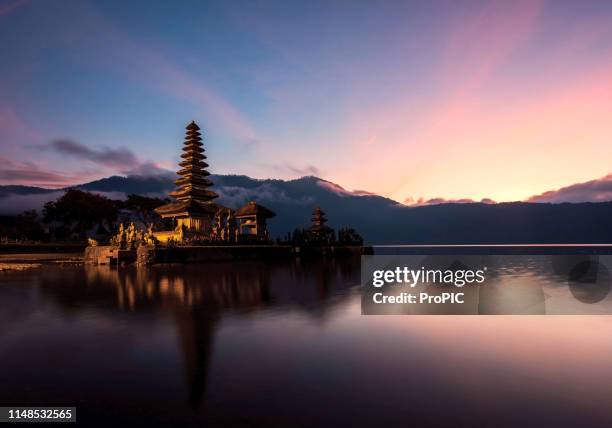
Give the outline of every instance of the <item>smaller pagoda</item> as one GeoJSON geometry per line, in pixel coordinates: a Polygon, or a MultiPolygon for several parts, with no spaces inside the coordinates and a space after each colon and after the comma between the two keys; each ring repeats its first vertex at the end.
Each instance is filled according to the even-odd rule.
{"type": "Polygon", "coordinates": [[[193,121],[186,126],[186,134],[181,156],[183,160],[178,164],[181,168],[177,173],[180,177],[174,182],[179,188],[169,194],[177,200],[154,210],[163,218],[172,218],[175,231],[161,232],[156,232],[156,237],[162,242],[170,240],[181,241],[185,240],[185,234],[190,234],[199,237],[206,237],[210,235],[210,231],[215,214],[221,207],[211,201],[219,196],[208,188],[214,184],[208,179],[209,173],[206,169],[209,165],[205,161],[204,151],[199,126],[193,121]]]}
{"type": "Polygon", "coordinates": [[[329,242],[333,241],[334,235],[333,229],[326,225],[327,219],[324,213],[318,205],[313,211],[313,215],[311,219],[312,223],[310,230],[311,235],[314,240],[319,241],[329,242]]]}
{"type": "Polygon", "coordinates": [[[269,241],[269,233],[266,220],[277,215],[268,208],[258,204],[254,201],[251,201],[237,210],[235,214],[235,219],[239,222],[238,229],[241,239],[261,241],[269,241]]]}

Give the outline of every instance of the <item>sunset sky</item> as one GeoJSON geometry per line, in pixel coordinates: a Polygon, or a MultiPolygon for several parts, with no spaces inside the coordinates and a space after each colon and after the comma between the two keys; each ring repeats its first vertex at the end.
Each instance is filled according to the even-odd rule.
{"type": "Polygon", "coordinates": [[[389,1],[169,2],[0,0],[0,184],[27,184],[59,187],[121,173],[155,174],[161,169],[175,170],[185,125],[194,118],[203,130],[212,172],[244,174],[259,178],[292,178],[312,174],[354,190],[367,190],[402,201],[421,198],[523,200],[546,191],[607,176],[612,170],[612,2],[606,1],[389,1]]]}

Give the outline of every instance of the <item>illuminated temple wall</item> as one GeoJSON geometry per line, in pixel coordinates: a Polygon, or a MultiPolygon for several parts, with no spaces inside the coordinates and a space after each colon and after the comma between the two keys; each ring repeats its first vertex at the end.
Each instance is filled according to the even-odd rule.
{"type": "Polygon", "coordinates": [[[191,233],[195,233],[203,235],[206,237],[210,236],[213,218],[208,217],[175,217],[177,226],[175,230],[165,231],[155,231],[154,235],[160,243],[166,243],[171,239],[178,242],[182,241],[184,237],[180,235],[182,232],[178,229],[184,225],[186,230],[191,233]]]}

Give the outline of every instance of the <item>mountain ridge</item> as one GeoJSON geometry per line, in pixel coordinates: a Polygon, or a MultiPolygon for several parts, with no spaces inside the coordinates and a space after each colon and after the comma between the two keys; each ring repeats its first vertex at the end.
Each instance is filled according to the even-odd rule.
{"type": "MultiPolygon", "coordinates": [[[[336,184],[313,176],[307,176],[291,180],[269,179],[254,179],[244,175],[212,175],[213,190],[219,194],[219,203],[236,209],[250,200],[255,200],[276,212],[277,216],[270,221],[270,229],[273,236],[282,236],[296,228],[309,227],[313,206],[320,205],[327,214],[331,227],[354,227],[371,244],[486,244],[569,243],[612,243],[612,202],[549,203],[533,202],[511,202],[491,204],[477,202],[469,203],[445,203],[421,206],[405,206],[387,197],[359,192],[351,192],[336,184]]],[[[113,176],[72,187],[98,192],[117,198],[128,193],[146,194],[161,197],[174,188],[173,177],[164,176],[113,176]]],[[[42,207],[45,200],[53,200],[62,194],[65,189],[50,189],[13,185],[0,187],[0,215],[9,207],[16,210],[20,203],[29,202],[28,208],[42,207]]]]}

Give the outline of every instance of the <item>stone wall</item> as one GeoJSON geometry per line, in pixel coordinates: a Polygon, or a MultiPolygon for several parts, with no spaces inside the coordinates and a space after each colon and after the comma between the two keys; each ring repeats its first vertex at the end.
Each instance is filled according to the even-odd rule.
{"type": "Polygon", "coordinates": [[[298,257],[336,257],[353,256],[368,253],[368,247],[297,247],[278,245],[244,245],[222,246],[154,246],[140,245],[137,250],[121,250],[111,246],[86,247],[84,260],[86,264],[100,265],[107,264],[127,264],[135,262],[140,265],[146,265],[160,263],[189,263],[240,260],[275,259],[298,257]]]}
{"type": "Polygon", "coordinates": [[[95,265],[128,264],[136,262],[136,250],[122,250],[112,246],[89,246],[85,248],[84,261],[85,264],[95,265]]]}

